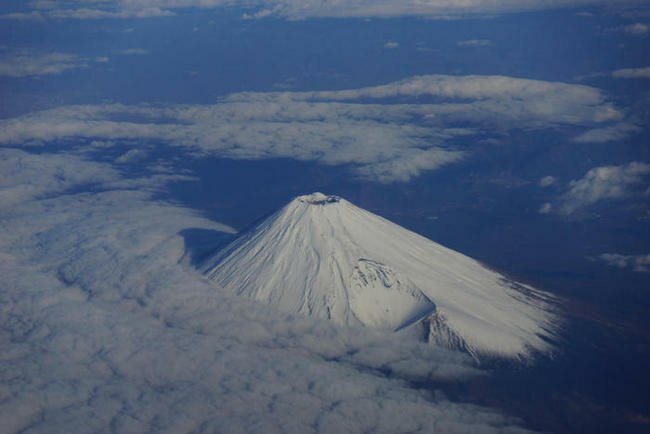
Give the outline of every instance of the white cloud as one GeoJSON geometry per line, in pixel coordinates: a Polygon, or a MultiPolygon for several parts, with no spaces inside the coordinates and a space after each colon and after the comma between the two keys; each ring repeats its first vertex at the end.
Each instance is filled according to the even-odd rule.
{"type": "Polygon", "coordinates": [[[388,41],[384,44],[384,48],[390,49],[394,49],[399,47],[399,43],[398,43],[394,41],[388,41]]]}
{"type": "Polygon", "coordinates": [[[553,185],[557,182],[556,178],[552,176],[546,176],[542,178],[541,178],[539,182],[540,186],[545,187],[547,187],[553,185]]]}
{"type": "Polygon", "coordinates": [[[518,129],[560,129],[564,127],[591,128],[621,120],[623,116],[598,89],[586,86],[495,76],[454,76],[433,75],[416,77],[387,85],[339,91],[248,93],[234,94],[213,105],[132,106],[118,105],[70,106],[0,121],[0,144],[43,144],[54,140],[95,139],[107,141],[120,139],[144,142],[163,142],[201,152],[237,159],[289,158],[331,165],[351,164],[359,175],[384,182],[407,181],[422,172],[455,162],[468,154],[467,142],[478,143],[494,135],[518,129]],[[429,97],[426,102],[421,102],[423,96],[429,97]],[[469,127],[456,128],[461,123],[469,127]]]}
{"type": "Polygon", "coordinates": [[[543,205],[539,212],[546,213],[553,212],[563,215],[569,215],[601,201],[621,199],[628,197],[641,185],[645,182],[650,172],[650,164],[639,162],[633,162],[626,165],[597,167],[588,171],[583,178],[569,182],[568,190],[553,204],[548,203],[543,205]]]}
{"type": "Polygon", "coordinates": [[[607,265],[619,268],[629,268],[636,272],[650,272],[650,254],[644,255],[625,255],[609,253],[601,254],[598,258],[606,263],[607,265]]]}
{"type": "Polygon", "coordinates": [[[86,61],[73,54],[65,53],[60,53],[38,54],[25,52],[12,55],[5,55],[0,58],[0,76],[11,77],[31,77],[45,75],[59,74],[69,70],[87,67],[86,61]]]}
{"type": "MultiPolygon", "coordinates": [[[[613,7],[610,1],[602,0],[342,0],[336,1],[314,0],[252,0],[238,3],[232,0],[122,0],[110,2],[87,0],[68,1],[32,2],[32,10],[7,14],[3,18],[16,19],[34,19],[57,18],[82,19],[117,18],[142,18],[172,15],[174,9],[191,8],[215,8],[232,6],[238,4],[253,10],[244,14],[244,18],[263,18],[274,15],[294,19],[317,17],[385,17],[408,16],[442,17],[484,14],[506,13],[536,10],[586,7],[613,7]]],[[[619,0],[615,6],[624,8],[629,5],[645,4],[648,0],[619,0]]]]}
{"type": "Polygon", "coordinates": [[[363,329],[348,328],[280,313],[267,306],[218,290],[187,264],[185,230],[231,231],[228,227],[210,221],[189,210],[153,199],[149,191],[166,181],[144,177],[134,181],[123,177],[112,166],[65,154],[31,154],[17,150],[0,150],[4,159],[31,170],[17,170],[18,180],[5,176],[0,190],[20,191],[23,184],[30,186],[7,203],[0,194],[0,341],[4,353],[0,362],[0,382],[3,386],[0,414],[4,431],[65,432],[138,432],[150,430],[173,432],[212,431],[316,432],[409,431],[519,432],[516,422],[488,409],[463,403],[460,395],[453,403],[439,396],[434,399],[409,384],[445,380],[459,381],[480,374],[468,357],[400,337],[363,329]],[[100,180],[104,188],[91,192],[82,188],[91,178],[100,180]],[[47,192],[47,196],[34,196],[33,191],[47,192]],[[58,178],[71,180],[60,185],[58,178]]]}
{"type": "Polygon", "coordinates": [[[650,67],[643,67],[639,68],[631,68],[619,69],[612,72],[612,76],[616,78],[650,78],[650,67]]]}
{"type": "Polygon", "coordinates": [[[486,39],[469,39],[471,40],[466,40],[458,42],[457,46],[474,47],[478,47],[487,46],[491,44],[491,41],[486,39]]]}

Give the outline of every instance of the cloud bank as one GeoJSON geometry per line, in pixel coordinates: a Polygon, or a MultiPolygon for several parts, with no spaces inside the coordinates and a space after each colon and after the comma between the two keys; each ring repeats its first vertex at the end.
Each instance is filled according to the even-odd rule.
{"type": "Polygon", "coordinates": [[[232,233],[229,227],[207,220],[187,209],[153,199],[152,193],[170,180],[152,175],[126,179],[116,167],[69,154],[33,154],[17,149],[0,149],[3,166],[0,188],[0,304],[1,386],[0,415],[4,432],[140,432],[147,431],[190,432],[238,431],[291,432],[523,432],[514,421],[493,411],[458,401],[452,403],[441,395],[412,386],[429,381],[459,381],[480,374],[466,356],[363,329],[347,329],[277,312],[266,306],[220,291],[187,265],[188,246],[182,231],[189,229],[232,233]],[[9,174],[3,170],[14,166],[18,168],[9,174]]]}
{"type": "Polygon", "coordinates": [[[472,144],[487,138],[497,138],[516,130],[552,129],[587,130],[612,127],[624,121],[624,115],[598,89],[586,86],[498,76],[464,76],[431,75],[415,77],[386,85],[337,91],[248,93],[233,94],[212,105],[129,106],[118,104],[62,107],[0,121],[0,145],[45,145],[53,141],[89,139],[135,141],[142,143],[164,143],[194,152],[236,159],[289,158],[331,165],[351,165],[358,176],[382,182],[406,182],[426,171],[456,162],[471,155],[472,144]]]}

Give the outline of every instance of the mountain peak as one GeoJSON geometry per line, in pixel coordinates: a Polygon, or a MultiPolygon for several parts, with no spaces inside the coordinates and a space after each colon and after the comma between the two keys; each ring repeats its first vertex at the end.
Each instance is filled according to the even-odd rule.
{"type": "Polygon", "coordinates": [[[349,326],[364,326],[389,331],[408,332],[453,349],[460,349],[475,355],[484,354],[511,357],[525,357],[536,351],[547,352],[551,350],[549,342],[558,326],[551,296],[528,286],[514,282],[466,256],[438,244],[338,197],[317,192],[295,198],[289,204],[238,237],[208,260],[204,269],[207,277],[226,290],[270,304],[286,311],[334,321],[349,326]]]}
{"type": "Polygon", "coordinates": [[[326,195],[319,192],[315,192],[307,195],[298,196],[294,200],[298,202],[310,205],[325,205],[332,204],[340,202],[341,198],[337,196],[331,195],[326,195]]]}

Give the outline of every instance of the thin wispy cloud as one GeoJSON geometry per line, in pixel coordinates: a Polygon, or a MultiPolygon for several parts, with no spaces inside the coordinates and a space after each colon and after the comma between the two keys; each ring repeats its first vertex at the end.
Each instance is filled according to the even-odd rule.
{"type": "Polygon", "coordinates": [[[145,55],[149,54],[149,51],[141,48],[128,48],[130,49],[125,49],[116,51],[116,54],[130,56],[134,56],[145,55]]]}
{"type": "Polygon", "coordinates": [[[482,47],[491,45],[491,41],[486,39],[469,39],[471,40],[466,40],[458,42],[457,45],[463,47],[482,47]]]}
{"type": "Polygon", "coordinates": [[[639,79],[646,79],[650,78],[650,67],[642,67],[638,68],[629,68],[619,69],[612,72],[612,76],[616,78],[639,79]]]}
{"type": "Polygon", "coordinates": [[[54,75],[63,73],[70,70],[87,67],[87,61],[74,54],[57,52],[53,53],[42,54],[29,52],[20,52],[0,56],[0,76],[9,77],[35,77],[45,75],[54,75]]]}
{"type": "MultiPolygon", "coordinates": [[[[244,13],[243,18],[256,19],[277,16],[295,19],[318,17],[381,17],[418,16],[447,18],[451,16],[460,17],[466,15],[512,13],[527,11],[553,9],[574,9],[580,7],[613,7],[611,3],[604,0],[427,0],[345,0],[333,2],[318,0],[273,0],[269,2],[261,0],[253,0],[240,4],[250,11],[244,13]]],[[[32,9],[5,14],[2,18],[22,20],[37,19],[96,19],[147,18],[174,15],[174,10],[188,8],[212,8],[229,7],[238,4],[231,0],[127,0],[99,2],[93,0],[32,2],[32,9]]],[[[647,3],[647,0],[621,0],[615,5],[623,8],[647,3]]]]}
{"type": "Polygon", "coordinates": [[[623,140],[641,131],[641,127],[633,123],[627,122],[620,122],[604,127],[591,129],[584,132],[573,138],[573,142],[584,143],[603,143],[623,140]]]}

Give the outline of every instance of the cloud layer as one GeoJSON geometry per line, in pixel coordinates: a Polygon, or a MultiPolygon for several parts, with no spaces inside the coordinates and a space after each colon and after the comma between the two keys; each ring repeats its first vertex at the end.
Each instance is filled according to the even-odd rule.
{"type": "MultiPolygon", "coordinates": [[[[0,121],[0,145],[40,145],[62,140],[96,139],[164,143],[185,148],[193,152],[206,153],[235,159],[290,158],[332,165],[351,165],[359,176],[383,182],[407,181],[420,174],[460,160],[471,154],[471,145],[487,138],[496,138],[515,130],[545,129],[590,131],[594,128],[615,128],[625,117],[598,89],[586,86],[497,76],[462,76],[430,75],[415,77],[386,85],[338,91],[247,93],[234,94],[213,105],[134,106],[118,105],[68,106],[0,121]]],[[[620,134],[635,132],[631,129],[620,134]]]]}
{"type": "Polygon", "coordinates": [[[20,169],[2,177],[0,188],[0,275],[0,344],[4,350],[0,363],[0,416],[5,432],[100,432],[140,432],[149,430],[176,432],[252,431],[277,432],[520,432],[514,421],[492,411],[459,402],[452,402],[411,385],[428,381],[459,381],[480,374],[463,355],[363,329],[349,329],[279,313],[266,306],[222,292],[187,265],[185,229],[231,233],[231,228],[204,219],[191,211],[152,199],[151,192],[168,182],[159,177],[124,178],[115,167],[68,154],[32,154],[20,150],[0,149],[4,169],[14,165],[20,169]]]}

